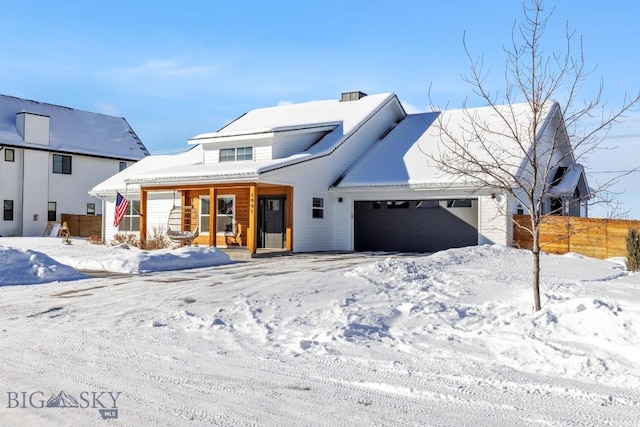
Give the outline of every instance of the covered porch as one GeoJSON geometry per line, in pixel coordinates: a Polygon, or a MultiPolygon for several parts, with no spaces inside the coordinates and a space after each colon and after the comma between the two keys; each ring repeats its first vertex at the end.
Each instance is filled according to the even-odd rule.
{"type": "Polygon", "coordinates": [[[147,238],[148,198],[151,192],[173,192],[176,196],[175,206],[189,206],[193,217],[187,218],[186,210],[182,210],[179,227],[181,232],[191,232],[195,237],[191,242],[196,244],[226,248],[245,249],[251,255],[255,255],[259,249],[270,250],[292,251],[293,201],[293,188],[289,186],[250,182],[248,183],[224,183],[157,186],[140,186],[140,241],[145,242],[147,238]]]}

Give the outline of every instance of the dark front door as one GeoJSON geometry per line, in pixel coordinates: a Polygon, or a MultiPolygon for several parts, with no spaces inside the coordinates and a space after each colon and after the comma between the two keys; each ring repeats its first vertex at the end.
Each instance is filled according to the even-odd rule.
{"type": "Polygon", "coordinates": [[[259,248],[285,248],[285,197],[281,196],[267,196],[265,197],[260,197],[258,201],[258,220],[259,224],[258,245],[259,248]]]}

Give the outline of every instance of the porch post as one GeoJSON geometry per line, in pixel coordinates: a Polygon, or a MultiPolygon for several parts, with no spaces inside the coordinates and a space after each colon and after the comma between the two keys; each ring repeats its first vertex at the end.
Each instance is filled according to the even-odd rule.
{"type": "Polygon", "coordinates": [[[209,239],[208,243],[210,247],[217,246],[217,222],[216,224],[217,216],[217,190],[215,187],[211,187],[209,191],[209,239]]]}
{"type": "Polygon", "coordinates": [[[246,240],[247,238],[247,247],[250,254],[255,254],[257,251],[257,238],[258,220],[257,216],[258,194],[256,185],[255,183],[250,185],[249,198],[249,228],[247,231],[246,240]]]}
{"type": "Polygon", "coordinates": [[[147,199],[148,192],[143,188],[141,186],[140,201],[140,222],[139,239],[142,244],[146,243],[147,225],[146,221],[147,199]]]}
{"type": "Polygon", "coordinates": [[[286,222],[285,227],[286,231],[285,238],[285,247],[287,251],[292,251],[292,239],[293,217],[293,188],[287,185],[285,194],[286,196],[286,222]]]}

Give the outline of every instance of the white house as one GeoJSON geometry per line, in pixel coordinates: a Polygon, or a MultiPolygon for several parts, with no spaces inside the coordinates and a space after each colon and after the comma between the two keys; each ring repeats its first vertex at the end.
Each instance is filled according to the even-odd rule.
{"type": "MultiPolygon", "coordinates": [[[[251,254],[262,248],[279,248],[290,251],[357,250],[433,251],[446,248],[488,243],[510,244],[511,213],[518,213],[518,205],[494,190],[441,173],[432,163],[429,156],[439,147],[434,121],[439,115],[449,122],[461,119],[460,112],[407,114],[394,94],[366,95],[360,92],[343,93],[341,100],[319,101],[258,109],[246,113],[219,131],[196,136],[188,142],[195,147],[184,153],[172,156],[151,156],[93,188],[91,194],[102,198],[105,204],[104,237],[120,232],[140,232],[141,241],[155,227],[165,227],[174,206],[192,206],[199,212],[195,222],[183,217],[183,225],[190,231],[198,225],[197,243],[221,246],[244,245],[251,254]],[[111,224],[117,191],[127,196],[133,206],[117,230],[111,224]]],[[[573,156],[566,156],[565,168],[557,173],[558,194],[544,194],[550,207],[552,199],[576,202],[586,193],[586,178],[581,167],[574,165],[573,156]],[[562,178],[569,168],[571,179],[562,178]]],[[[562,119],[559,107],[550,103],[545,120],[557,128],[562,119]]],[[[491,110],[479,108],[475,113],[490,118],[491,110]]]]}
{"type": "Polygon", "coordinates": [[[60,214],[102,215],[101,201],[87,192],[96,185],[149,154],[147,150],[125,119],[2,95],[0,95],[0,197],[3,201],[3,216],[0,222],[0,236],[42,236],[48,221],[60,221],[60,214]]]}

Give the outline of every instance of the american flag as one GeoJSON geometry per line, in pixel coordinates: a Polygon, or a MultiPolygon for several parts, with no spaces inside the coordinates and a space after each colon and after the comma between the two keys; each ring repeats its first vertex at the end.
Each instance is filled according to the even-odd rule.
{"type": "Polygon", "coordinates": [[[117,193],[116,205],[115,210],[114,220],[113,224],[117,228],[120,223],[125,215],[129,206],[129,201],[125,198],[119,193],[117,193]]]}

